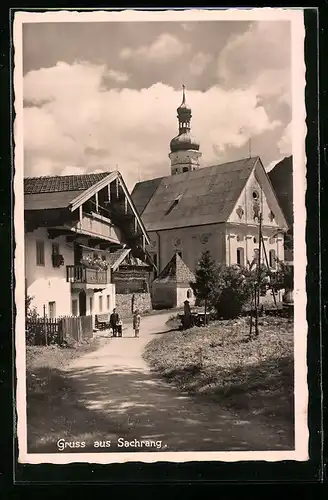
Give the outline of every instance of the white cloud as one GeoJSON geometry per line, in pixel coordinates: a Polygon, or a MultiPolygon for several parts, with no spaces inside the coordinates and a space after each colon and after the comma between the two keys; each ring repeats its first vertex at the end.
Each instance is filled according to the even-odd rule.
{"type": "Polygon", "coordinates": [[[165,62],[180,56],[186,51],[190,49],[189,45],[184,43],[176,37],[168,33],[163,33],[156,38],[153,43],[147,46],[141,46],[135,49],[127,48],[123,48],[120,53],[120,57],[123,59],[127,59],[136,58],[154,62],[165,62]]]}
{"type": "Polygon", "coordinates": [[[111,69],[107,71],[106,75],[111,79],[117,82],[121,82],[123,83],[128,81],[129,80],[129,76],[125,73],[111,69]]]}
{"type": "Polygon", "coordinates": [[[286,21],[280,22],[276,21],[256,22],[246,32],[231,39],[221,53],[218,62],[218,77],[231,87],[238,88],[245,88],[253,86],[258,95],[263,98],[275,97],[290,104],[290,52],[291,48],[290,31],[290,23],[286,21]]]}
{"type": "MultiPolygon", "coordinates": [[[[54,67],[31,72],[26,75],[24,83],[25,99],[37,105],[24,109],[25,175],[45,175],[67,173],[74,166],[86,171],[119,169],[130,187],[138,180],[139,174],[144,178],[169,174],[169,142],[177,132],[176,107],[181,103],[181,92],[161,83],[140,90],[126,89],[102,89],[102,81],[107,70],[104,66],[92,66],[84,64],[63,65],[59,64],[54,67]]],[[[249,134],[256,136],[276,128],[281,122],[270,120],[264,108],[258,105],[257,95],[254,89],[226,91],[218,87],[213,87],[205,92],[187,91],[187,99],[193,110],[192,132],[200,140],[203,166],[219,161],[226,148],[242,146],[247,143],[249,134]]]]}
{"type": "Polygon", "coordinates": [[[209,54],[206,54],[202,52],[198,52],[192,59],[189,65],[190,72],[194,75],[196,76],[200,76],[205,70],[213,58],[213,56],[209,54]]]}
{"type": "Polygon", "coordinates": [[[278,143],[278,148],[282,156],[288,156],[292,154],[292,122],[290,122],[285,129],[278,143]]]}

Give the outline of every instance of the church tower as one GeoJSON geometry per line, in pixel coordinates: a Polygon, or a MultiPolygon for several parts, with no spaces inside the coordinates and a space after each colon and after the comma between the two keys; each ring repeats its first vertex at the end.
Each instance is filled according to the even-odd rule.
{"type": "Polygon", "coordinates": [[[171,161],[171,175],[179,174],[184,172],[196,170],[200,167],[199,160],[202,153],[199,151],[200,145],[195,138],[193,138],[190,132],[191,128],[190,124],[192,115],[191,108],[186,104],[185,87],[183,84],[183,97],[181,105],[177,109],[177,115],[179,127],[179,134],[171,140],[169,157],[171,161]]]}

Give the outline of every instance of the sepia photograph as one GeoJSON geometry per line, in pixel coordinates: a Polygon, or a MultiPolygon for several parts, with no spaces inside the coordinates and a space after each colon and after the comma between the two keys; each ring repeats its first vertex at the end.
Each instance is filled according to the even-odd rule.
{"type": "Polygon", "coordinates": [[[164,11],[16,12],[14,22],[14,100],[15,232],[17,424],[20,463],[106,463],[171,461],[308,460],[306,339],[306,253],[305,232],[306,154],[304,32],[303,10],[285,9],[168,10],[164,11]]]}

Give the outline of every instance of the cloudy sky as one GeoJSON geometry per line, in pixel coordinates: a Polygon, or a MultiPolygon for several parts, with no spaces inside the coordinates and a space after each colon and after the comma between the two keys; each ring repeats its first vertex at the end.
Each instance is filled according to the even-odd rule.
{"type": "Polygon", "coordinates": [[[169,142],[177,133],[176,107],[181,103],[181,85],[186,84],[188,103],[193,110],[192,131],[200,142],[202,166],[248,157],[250,136],[252,154],[260,156],[267,170],[284,156],[291,154],[290,132],[291,110],[290,71],[290,26],[288,21],[242,22],[226,21],[183,22],[31,23],[23,25],[24,117],[25,176],[66,174],[118,169],[122,173],[130,188],[139,180],[170,174],[169,142]]]}

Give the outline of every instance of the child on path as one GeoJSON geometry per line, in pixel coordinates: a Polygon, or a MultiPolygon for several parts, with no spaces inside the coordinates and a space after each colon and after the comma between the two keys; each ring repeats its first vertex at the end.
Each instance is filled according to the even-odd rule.
{"type": "Polygon", "coordinates": [[[139,337],[140,323],[141,318],[138,310],[136,310],[133,317],[133,323],[134,335],[135,337],[139,337]]]}

